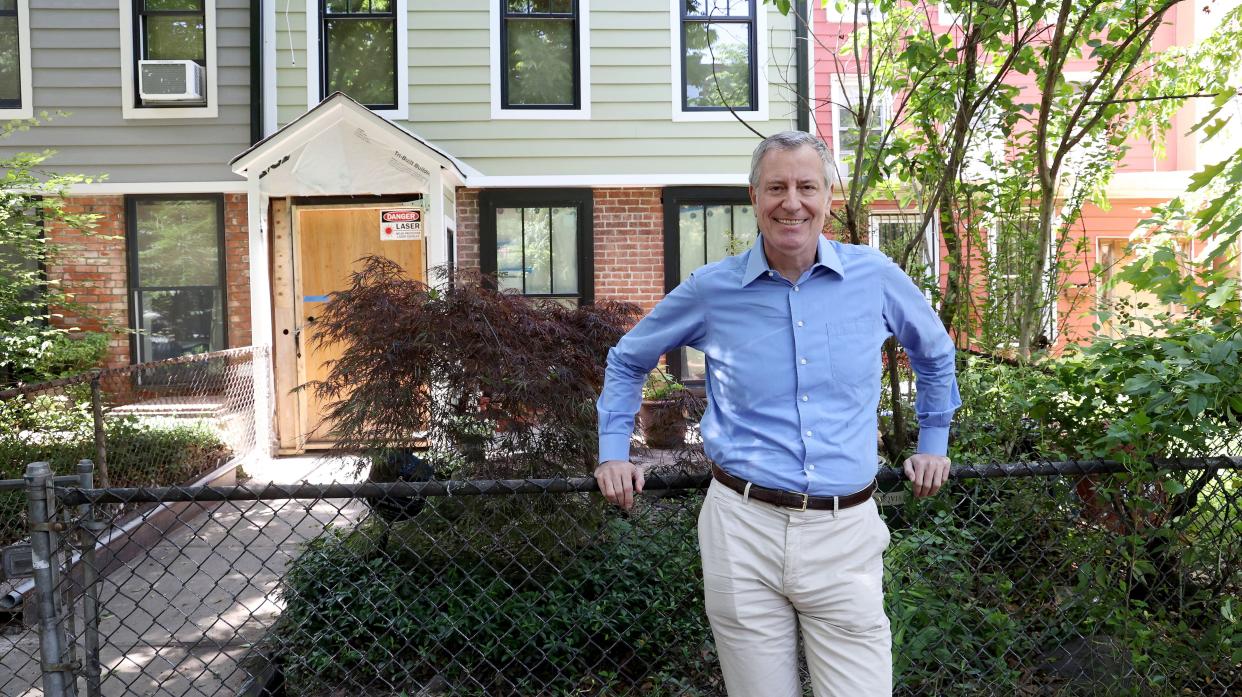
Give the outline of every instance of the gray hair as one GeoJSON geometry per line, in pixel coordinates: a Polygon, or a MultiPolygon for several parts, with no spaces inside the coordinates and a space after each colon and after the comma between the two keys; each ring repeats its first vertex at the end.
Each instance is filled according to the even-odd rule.
{"type": "Polygon", "coordinates": [[[825,182],[830,192],[832,183],[836,174],[836,168],[833,156],[825,142],[813,134],[802,131],[784,131],[765,138],[755,149],[752,157],[749,178],[749,183],[752,188],[758,186],[760,164],[764,156],[772,150],[795,150],[804,146],[811,147],[819,156],[823,165],[825,182]]]}

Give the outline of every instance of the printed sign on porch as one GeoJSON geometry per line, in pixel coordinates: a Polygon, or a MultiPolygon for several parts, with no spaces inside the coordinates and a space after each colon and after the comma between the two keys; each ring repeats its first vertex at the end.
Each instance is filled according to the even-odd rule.
{"type": "Polygon", "coordinates": [[[421,240],[423,233],[423,208],[404,208],[402,209],[388,209],[380,211],[380,239],[385,241],[398,240],[421,240]]]}

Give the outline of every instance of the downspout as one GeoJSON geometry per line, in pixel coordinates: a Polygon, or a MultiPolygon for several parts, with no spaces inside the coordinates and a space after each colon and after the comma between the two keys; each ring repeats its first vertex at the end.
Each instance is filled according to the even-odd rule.
{"type": "Polygon", "coordinates": [[[262,10],[262,0],[251,0],[250,6],[250,141],[252,145],[262,140],[264,136],[263,111],[263,72],[262,57],[263,53],[262,10]]]}
{"type": "Polygon", "coordinates": [[[809,88],[809,54],[810,50],[809,33],[810,18],[807,0],[796,0],[794,4],[795,24],[796,116],[796,130],[810,132],[811,95],[809,88]]]}

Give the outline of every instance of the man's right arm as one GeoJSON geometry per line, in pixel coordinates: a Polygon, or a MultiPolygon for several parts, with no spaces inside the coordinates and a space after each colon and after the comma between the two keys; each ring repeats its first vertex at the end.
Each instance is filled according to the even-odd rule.
{"type": "Polygon", "coordinates": [[[693,274],[667,295],[609,351],[603,389],[597,403],[600,464],[595,473],[601,491],[609,501],[628,509],[632,504],[634,492],[641,491],[643,481],[642,473],[629,462],[630,439],[633,432],[635,414],[641,404],[642,387],[648,374],[657,364],[662,355],[675,348],[700,345],[705,335],[704,307],[699,297],[697,280],[693,274]]]}

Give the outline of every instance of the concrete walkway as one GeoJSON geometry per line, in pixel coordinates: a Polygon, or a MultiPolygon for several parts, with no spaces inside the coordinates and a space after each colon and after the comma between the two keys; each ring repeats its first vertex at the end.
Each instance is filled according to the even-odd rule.
{"type": "MultiPolygon", "coordinates": [[[[182,518],[163,538],[108,575],[100,587],[102,695],[236,695],[250,675],[238,664],[279,617],[282,606],[276,592],[288,562],[296,557],[303,543],[320,535],[327,526],[354,524],[366,511],[363,501],[314,501],[226,502],[212,505],[192,519],[182,518]]],[[[0,635],[0,697],[24,697],[43,694],[38,662],[38,638],[32,630],[14,628],[0,635]]],[[[357,481],[351,461],[304,456],[248,464],[249,484],[310,482],[321,483],[357,481]]],[[[79,680],[79,695],[87,695],[84,681],[79,680]]],[[[79,633],[83,627],[80,617],[74,623],[79,633]]]]}

